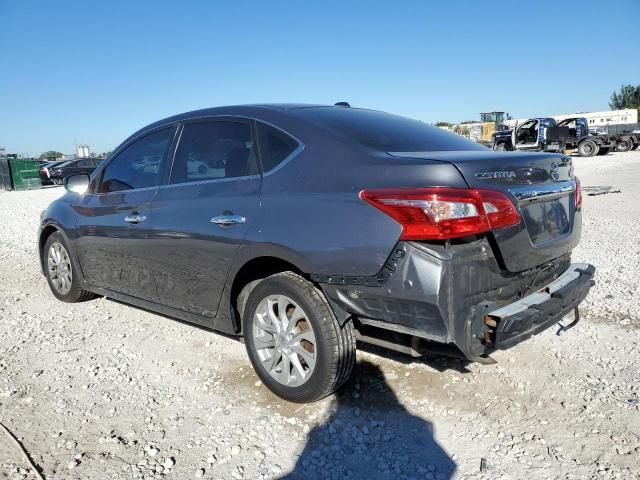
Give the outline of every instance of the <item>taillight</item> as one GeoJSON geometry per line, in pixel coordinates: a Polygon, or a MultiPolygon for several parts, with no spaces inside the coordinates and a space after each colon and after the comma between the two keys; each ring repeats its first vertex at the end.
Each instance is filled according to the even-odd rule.
{"type": "Polygon", "coordinates": [[[580,181],[578,177],[575,177],[576,190],[575,191],[575,204],[576,210],[580,209],[582,204],[582,197],[581,186],[580,181]]]}
{"type": "Polygon", "coordinates": [[[436,187],[434,188],[385,189],[364,190],[360,194],[360,198],[387,214],[403,226],[403,230],[400,239],[405,240],[439,240],[478,234],[495,229],[517,224],[521,221],[514,205],[506,195],[498,191],[479,189],[436,187]]]}

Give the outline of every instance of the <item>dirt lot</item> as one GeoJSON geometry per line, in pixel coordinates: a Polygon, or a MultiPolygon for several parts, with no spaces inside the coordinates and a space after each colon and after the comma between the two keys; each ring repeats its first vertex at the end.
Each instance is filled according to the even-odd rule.
{"type": "MultiPolygon", "coordinates": [[[[583,239],[573,258],[597,265],[597,285],[582,309],[583,320],[574,330],[556,337],[555,328],[514,349],[494,355],[498,364],[486,366],[435,357],[415,362],[401,356],[381,357],[379,351],[359,352],[357,373],[340,394],[307,407],[281,402],[258,383],[240,342],[105,299],[70,306],[55,300],[38,268],[34,244],[39,212],[62,192],[60,188],[0,194],[0,421],[18,437],[46,479],[196,478],[245,479],[297,478],[438,479],[534,479],[640,478],[640,194],[640,151],[574,161],[584,187],[614,186],[622,192],[585,197],[583,239]]],[[[0,430],[0,478],[35,478],[13,442],[0,430]]]]}

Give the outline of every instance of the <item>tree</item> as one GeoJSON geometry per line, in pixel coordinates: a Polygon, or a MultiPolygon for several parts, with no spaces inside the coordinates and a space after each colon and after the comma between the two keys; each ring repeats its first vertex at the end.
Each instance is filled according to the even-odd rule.
{"type": "Polygon", "coordinates": [[[453,124],[448,122],[442,121],[440,121],[435,124],[436,127],[449,127],[453,125],[453,124]]]}
{"type": "Polygon", "coordinates": [[[632,109],[638,109],[640,113],[640,85],[635,86],[628,84],[630,85],[622,85],[618,92],[613,92],[610,98],[609,107],[610,105],[611,110],[632,109]]]}
{"type": "Polygon", "coordinates": [[[43,153],[37,158],[40,160],[45,160],[51,158],[61,158],[65,155],[63,153],[55,151],[47,151],[43,153]]]}

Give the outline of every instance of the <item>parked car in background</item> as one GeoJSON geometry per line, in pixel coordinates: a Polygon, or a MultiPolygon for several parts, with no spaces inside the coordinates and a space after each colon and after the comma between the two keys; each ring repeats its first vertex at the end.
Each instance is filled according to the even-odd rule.
{"type": "Polygon", "coordinates": [[[61,163],[49,168],[49,176],[52,183],[62,186],[64,178],[77,173],[84,173],[91,174],[103,160],[94,158],[82,158],[61,163]]]}
{"type": "Polygon", "coordinates": [[[57,167],[62,164],[68,162],[65,160],[61,160],[59,161],[45,162],[41,164],[39,170],[39,174],[43,185],[47,185],[54,184],[50,176],[52,169],[57,167]]]}
{"type": "Polygon", "coordinates": [[[345,106],[262,105],[213,108],[178,115],[157,122],[133,134],[91,175],[75,174],[64,180],[68,193],[53,202],[41,216],[38,248],[42,270],[55,297],[66,302],[78,302],[102,295],[243,338],[250,361],[265,386],[284,399],[297,402],[315,401],[335,391],[347,380],[355,363],[356,340],[419,356],[436,349],[484,363],[494,350],[509,348],[561,321],[566,314],[575,312],[593,284],[594,266],[571,262],[571,252],[581,238],[582,196],[571,158],[561,153],[495,152],[465,138],[413,119],[345,106]]]}

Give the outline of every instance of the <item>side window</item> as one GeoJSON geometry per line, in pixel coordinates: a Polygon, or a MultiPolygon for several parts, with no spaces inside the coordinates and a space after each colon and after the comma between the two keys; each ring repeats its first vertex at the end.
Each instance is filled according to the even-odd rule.
{"type": "Polygon", "coordinates": [[[175,128],[171,127],[147,135],[135,141],[118,154],[106,167],[103,172],[98,191],[103,193],[157,186],[161,183],[163,159],[175,128]]]}
{"type": "Polygon", "coordinates": [[[258,129],[260,141],[261,153],[261,158],[264,172],[269,172],[283,161],[294,151],[298,148],[299,144],[296,140],[279,130],[266,124],[258,123],[258,129]]]}
{"type": "Polygon", "coordinates": [[[257,174],[256,150],[252,136],[251,127],[247,122],[217,121],[212,121],[185,123],[180,139],[173,164],[170,183],[174,184],[216,179],[247,176],[257,174]]]}

